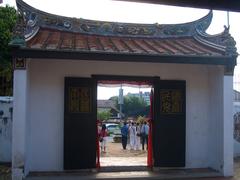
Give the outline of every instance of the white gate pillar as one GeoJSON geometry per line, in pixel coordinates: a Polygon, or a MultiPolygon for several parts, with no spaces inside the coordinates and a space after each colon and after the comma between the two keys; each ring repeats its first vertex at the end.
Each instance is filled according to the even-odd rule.
{"type": "Polygon", "coordinates": [[[26,60],[24,59],[16,59],[14,63],[15,65],[14,76],[13,97],[13,122],[12,133],[13,131],[12,138],[12,179],[15,180],[20,180],[22,179],[24,175],[25,155],[25,151],[26,151],[25,147],[26,133],[26,124],[27,92],[27,79],[26,60]]]}
{"type": "Polygon", "coordinates": [[[223,167],[222,172],[224,176],[233,176],[234,172],[233,161],[233,76],[224,75],[223,84],[223,133],[223,148],[223,167]]]}

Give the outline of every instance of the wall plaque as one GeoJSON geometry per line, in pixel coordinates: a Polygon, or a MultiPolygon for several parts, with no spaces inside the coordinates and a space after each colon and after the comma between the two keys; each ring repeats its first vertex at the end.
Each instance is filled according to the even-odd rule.
{"type": "Polygon", "coordinates": [[[91,112],[91,89],[88,87],[69,87],[69,112],[72,113],[86,113],[91,112]]]}
{"type": "Polygon", "coordinates": [[[14,65],[14,69],[22,69],[22,70],[26,69],[26,58],[14,58],[13,61],[14,65]]]}
{"type": "Polygon", "coordinates": [[[172,114],[183,113],[183,94],[181,90],[171,89],[163,89],[165,90],[160,90],[160,112],[164,114],[172,114]]]}

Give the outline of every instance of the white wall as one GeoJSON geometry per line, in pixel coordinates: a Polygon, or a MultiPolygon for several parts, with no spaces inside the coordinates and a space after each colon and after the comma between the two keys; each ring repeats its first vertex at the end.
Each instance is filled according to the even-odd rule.
{"type": "MultiPolygon", "coordinates": [[[[240,142],[238,142],[235,138],[234,141],[234,157],[239,157],[240,155],[240,142]]],[[[234,114],[240,112],[240,102],[234,102],[233,105],[234,106],[233,109],[234,113],[233,111],[233,116],[236,115],[234,114]]]]}
{"type": "Polygon", "coordinates": [[[233,176],[233,76],[224,76],[224,71],[220,68],[211,68],[209,72],[209,84],[210,106],[209,110],[210,118],[210,134],[209,138],[211,139],[209,142],[210,152],[216,154],[210,158],[211,162],[210,166],[219,171],[225,176],[233,176]]]}
{"type": "Polygon", "coordinates": [[[210,105],[209,109],[210,117],[210,125],[209,129],[210,133],[209,139],[210,137],[209,145],[210,149],[208,150],[212,153],[216,153],[215,154],[214,156],[210,158],[211,166],[215,168],[216,169],[221,169],[223,165],[223,161],[222,156],[223,152],[222,145],[222,141],[221,139],[223,138],[221,133],[223,130],[223,122],[222,124],[223,118],[223,92],[223,88],[220,88],[216,90],[216,87],[223,87],[223,72],[221,69],[211,68],[209,72],[209,97],[210,105]]]}
{"type": "Polygon", "coordinates": [[[224,176],[233,176],[234,171],[233,170],[233,115],[233,76],[224,75],[223,80],[223,127],[222,136],[223,134],[223,143],[222,147],[223,151],[223,166],[222,171],[224,176]]]}
{"type": "Polygon", "coordinates": [[[20,69],[22,70],[14,70],[14,82],[13,93],[14,97],[13,106],[13,110],[12,139],[12,179],[17,180],[22,178],[24,174],[24,170],[27,152],[26,146],[27,142],[26,140],[27,128],[26,129],[27,123],[27,102],[28,96],[27,98],[28,92],[28,71],[24,69],[20,69]]]}
{"type": "MultiPolygon", "coordinates": [[[[30,79],[28,110],[28,149],[27,160],[26,164],[30,171],[59,171],[63,170],[63,137],[64,105],[64,77],[89,77],[93,74],[103,74],[145,76],[159,76],[163,79],[172,80],[186,80],[186,106],[187,111],[186,122],[186,167],[202,167],[219,166],[219,162],[217,162],[219,152],[218,146],[214,145],[216,140],[218,140],[217,134],[220,129],[213,129],[213,126],[218,125],[217,123],[219,116],[210,114],[210,108],[214,108],[216,112],[222,109],[216,105],[216,109],[209,105],[222,102],[217,102],[221,92],[211,99],[213,92],[213,88],[209,88],[210,84],[208,79],[210,66],[204,65],[186,65],[145,63],[119,62],[100,62],[93,61],[89,62],[85,61],[55,60],[31,60],[29,66],[29,75],[30,79]]],[[[216,86],[222,85],[217,82],[216,86]]]]}
{"type": "Polygon", "coordinates": [[[7,98],[0,98],[0,111],[4,112],[3,113],[3,115],[0,115],[0,162],[8,162],[10,163],[12,159],[11,157],[12,139],[12,110],[13,106],[12,99],[11,97],[8,101],[7,98]]]}
{"type": "Polygon", "coordinates": [[[240,143],[234,139],[234,157],[239,157],[240,155],[240,143]]]}

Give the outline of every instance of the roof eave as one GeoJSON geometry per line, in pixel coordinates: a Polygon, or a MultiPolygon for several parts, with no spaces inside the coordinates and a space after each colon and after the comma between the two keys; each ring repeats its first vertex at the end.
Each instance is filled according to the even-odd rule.
{"type": "Polygon", "coordinates": [[[236,61],[236,57],[230,56],[222,56],[216,55],[212,56],[194,55],[184,55],[160,54],[162,55],[156,54],[139,54],[121,53],[101,52],[83,51],[61,50],[49,50],[33,49],[17,46],[12,46],[12,56],[21,58],[42,59],[51,59],[55,60],[59,59],[76,60],[83,60],[110,61],[133,62],[159,63],[166,63],[189,64],[198,64],[221,65],[228,65],[230,61],[236,61]]]}

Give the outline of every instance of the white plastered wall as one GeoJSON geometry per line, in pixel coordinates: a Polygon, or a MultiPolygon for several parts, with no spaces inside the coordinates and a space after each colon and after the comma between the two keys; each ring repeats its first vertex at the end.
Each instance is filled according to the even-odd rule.
{"type": "Polygon", "coordinates": [[[209,95],[210,101],[209,105],[210,105],[209,111],[210,119],[210,134],[209,136],[210,140],[209,142],[210,152],[216,153],[214,157],[210,157],[210,167],[219,170],[225,176],[233,176],[233,115],[232,117],[233,111],[233,77],[225,75],[223,69],[215,68],[209,68],[209,95]]]}
{"type": "Polygon", "coordinates": [[[26,65],[27,68],[25,69],[18,70],[14,70],[14,85],[13,90],[14,88],[13,95],[13,113],[12,134],[12,179],[15,180],[21,180],[24,175],[24,171],[27,155],[28,149],[26,148],[28,141],[27,143],[26,135],[28,132],[27,126],[28,124],[27,119],[28,121],[28,107],[27,109],[28,101],[28,87],[29,89],[28,82],[29,82],[28,77],[29,77],[28,72],[28,62],[26,65]]]}
{"type": "Polygon", "coordinates": [[[223,88],[216,89],[216,87],[223,87],[223,71],[220,69],[215,68],[211,68],[209,71],[209,92],[210,108],[209,106],[210,128],[209,136],[210,140],[209,143],[209,148],[210,152],[214,152],[216,156],[210,157],[210,166],[215,168],[216,169],[222,169],[223,163],[222,155],[223,153],[223,149],[221,148],[223,144],[222,142],[223,122],[222,124],[223,118],[223,88]]]}
{"type": "Polygon", "coordinates": [[[223,67],[212,67],[205,65],[164,64],[150,63],[116,62],[79,61],[63,60],[31,60],[29,65],[29,89],[28,110],[27,115],[28,121],[27,136],[27,157],[26,168],[30,171],[63,171],[63,133],[64,111],[64,77],[89,77],[93,74],[102,74],[144,76],[159,76],[164,80],[186,80],[186,107],[187,111],[186,118],[186,168],[197,168],[212,167],[218,169],[221,163],[219,160],[219,144],[217,136],[221,129],[213,129],[213,126],[217,125],[218,119],[218,115],[213,114],[210,109],[217,112],[222,110],[218,103],[221,103],[218,98],[221,94],[222,84],[219,82],[214,85],[210,85],[214,79],[218,79],[218,76],[223,76],[223,67]],[[213,90],[219,88],[219,94],[212,98],[213,90]],[[216,75],[209,73],[209,70],[214,70],[218,73],[216,75]],[[212,76],[212,80],[209,80],[209,76],[212,76]],[[216,104],[216,106],[211,105],[216,104]]]}
{"type": "Polygon", "coordinates": [[[0,112],[4,113],[1,115],[0,116],[0,162],[5,162],[10,163],[12,159],[11,157],[12,139],[12,111],[13,103],[12,98],[6,99],[4,99],[0,97],[0,112]]]}

